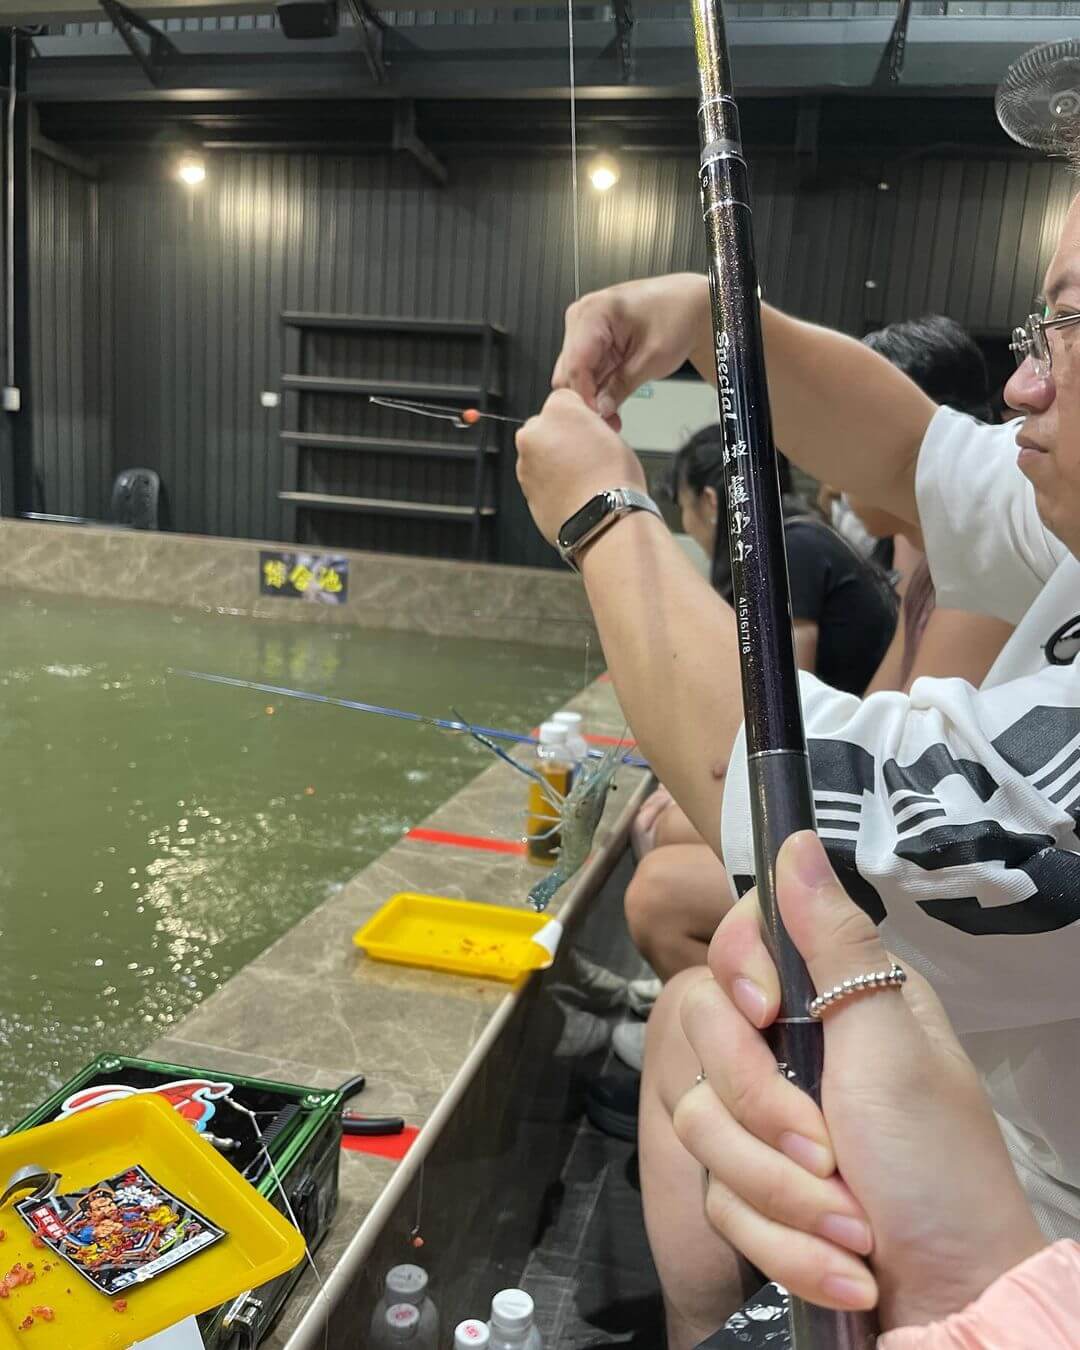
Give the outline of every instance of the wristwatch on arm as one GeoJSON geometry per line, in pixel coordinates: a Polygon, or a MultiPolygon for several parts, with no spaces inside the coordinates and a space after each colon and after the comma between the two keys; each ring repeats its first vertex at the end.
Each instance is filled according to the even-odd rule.
{"type": "Polygon", "coordinates": [[[578,571],[578,559],[586,546],[618,520],[635,511],[646,511],[662,519],[662,513],[654,501],[647,495],[634,488],[624,486],[600,491],[562,525],[557,537],[557,548],[564,562],[578,571]]]}

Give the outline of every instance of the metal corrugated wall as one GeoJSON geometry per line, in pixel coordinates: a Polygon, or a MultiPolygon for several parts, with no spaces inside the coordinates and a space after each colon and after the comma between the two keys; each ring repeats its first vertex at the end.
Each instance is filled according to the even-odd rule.
{"type": "MultiPolygon", "coordinates": [[[[36,292],[40,451],[50,510],[76,513],[103,493],[110,468],[146,463],[163,474],[175,529],[249,537],[279,537],[283,531],[280,412],[260,408],[259,391],[274,388],[283,369],[281,312],[287,309],[492,320],[510,330],[509,408],[527,413],[541,402],[573,285],[568,171],[564,159],[450,155],[451,187],[437,189],[406,159],[231,152],[212,155],[206,188],[192,196],[147,160],[108,163],[96,197],[103,232],[83,239],[93,193],[61,169],[38,169],[36,292]],[[94,400],[94,343],[105,339],[112,310],[113,400],[111,432],[101,427],[109,399],[94,400]]],[[[809,182],[790,155],[753,156],[759,265],[767,298],[802,316],[857,332],[887,320],[940,309],[981,333],[1005,334],[1035,292],[1072,190],[1064,166],[973,157],[882,160],[826,156],[809,182]]],[[[627,157],[620,186],[607,196],[582,195],[582,283],[586,289],[629,277],[702,265],[694,157],[627,157]]],[[[498,557],[519,564],[551,561],[519,500],[509,448],[503,458],[498,557]]],[[[424,493],[438,492],[438,466],[425,477],[424,493]]]]}
{"type": "Polygon", "coordinates": [[[112,348],[110,255],[101,238],[96,185],[39,154],[32,158],[32,216],[33,272],[31,285],[33,362],[34,509],[101,519],[106,511],[112,475],[112,348]]]}
{"type": "MultiPolygon", "coordinates": [[[[116,467],[142,462],[158,469],[169,492],[174,528],[253,537],[280,537],[286,517],[274,494],[284,484],[280,412],[260,408],[259,391],[276,388],[284,361],[280,313],[289,310],[492,320],[510,330],[509,407],[528,412],[543,398],[573,281],[567,163],[549,159],[453,158],[449,189],[435,188],[405,159],[238,153],[213,155],[205,189],[196,195],[133,165],[109,167],[101,198],[114,226],[114,298],[117,374],[114,438],[116,467]]],[[[630,162],[618,193],[604,199],[582,198],[583,286],[700,263],[693,161],[683,160],[630,162]]],[[[547,561],[547,554],[523,510],[508,446],[503,465],[497,556],[519,562],[547,561]]],[[[458,501],[460,468],[437,463],[426,473],[421,495],[458,501]]],[[[402,530],[353,519],[350,543],[401,541],[402,530]]],[[[382,483],[366,495],[409,495],[409,467],[403,463],[397,485],[382,483]]],[[[386,378],[426,378],[431,372],[403,367],[378,370],[386,378]]],[[[356,480],[329,484],[331,490],[361,490],[356,480]]],[[[355,399],[352,431],[364,431],[355,399]]]]}

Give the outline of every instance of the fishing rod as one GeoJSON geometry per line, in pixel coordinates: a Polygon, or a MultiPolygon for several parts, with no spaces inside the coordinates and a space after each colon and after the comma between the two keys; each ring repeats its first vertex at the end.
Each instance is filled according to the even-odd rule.
{"type": "Polygon", "coordinates": [[[524,425],[524,419],[473,408],[458,408],[454,406],[402,400],[373,395],[368,397],[371,404],[387,409],[449,422],[458,429],[466,429],[475,425],[482,420],[492,420],[516,426],[524,425]]]}
{"type": "MultiPolygon", "coordinates": [[[[720,419],[723,430],[727,544],[730,551],[742,683],[757,887],[765,938],[778,968],[782,1006],[769,1036],[781,1070],[819,1102],[824,1049],[823,1026],[809,1017],[809,1004],[816,992],[805,965],[782,923],[776,898],[775,867],[780,845],[795,831],[815,828],[813,797],[792,636],[790,598],[777,463],[769,404],[753,241],[747,165],[743,156],[721,0],[691,0],[699,77],[700,190],[707,245],[720,419]]],[[[788,1308],[792,1350],[873,1350],[877,1328],[870,1314],[831,1311],[792,1297],[788,1308]]]]}
{"type": "MultiPolygon", "coordinates": [[[[184,669],[172,668],[168,673],[186,678],[265,693],[270,695],[329,705],[431,726],[456,733],[476,733],[495,739],[520,744],[537,745],[538,737],[474,724],[460,720],[444,719],[404,710],[227,676],[184,669]]],[[[628,752],[620,762],[630,767],[649,768],[647,761],[628,752]]],[[[587,753],[590,758],[602,759],[605,752],[590,747],[587,753]]]]}

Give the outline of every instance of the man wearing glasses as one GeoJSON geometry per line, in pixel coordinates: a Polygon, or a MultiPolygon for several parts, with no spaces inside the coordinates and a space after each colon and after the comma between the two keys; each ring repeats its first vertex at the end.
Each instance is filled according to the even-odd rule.
{"type": "MultiPolygon", "coordinates": [[[[854,340],[763,308],[763,324],[776,441],[803,470],[905,520],[925,542],[940,605],[994,615],[1016,628],[979,690],[960,680],[920,679],[908,695],[888,691],[861,701],[801,675],[820,834],[847,890],[880,925],[886,946],[930,978],[988,1087],[1022,1181],[1047,1237],[1080,1237],[1080,1084],[1075,1069],[1080,1021],[1080,550],[1080,199],[1076,200],[1045,282],[1045,306],[1013,334],[1017,367],[1005,395],[1021,419],[993,427],[934,404],[895,368],[854,340]]],[[[550,400],[518,434],[518,475],[539,528],[581,571],[621,702],[647,758],[687,815],[721,856],[740,893],[752,884],[752,845],[738,668],[739,617],[697,576],[648,504],[639,463],[618,436],[617,407],[645,380],[666,377],[689,359],[707,380],[716,380],[706,279],[681,275],[626,284],[588,296],[570,308],[550,400]],[[725,782],[712,773],[717,761],[729,763],[725,782]]],[[[671,1324],[714,1326],[725,1293],[740,1301],[701,1214],[700,1172],[671,1132],[668,1114],[684,1084],[663,1086],[662,1053],[651,1043],[641,1106],[644,1199],[671,1324]]]]}

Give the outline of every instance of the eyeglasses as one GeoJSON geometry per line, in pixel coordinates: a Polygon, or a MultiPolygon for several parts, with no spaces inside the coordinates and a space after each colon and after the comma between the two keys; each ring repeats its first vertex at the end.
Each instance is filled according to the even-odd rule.
{"type": "Polygon", "coordinates": [[[1037,314],[1030,315],[1024,325],[1016,327],[1013,331],[1010,349],[1014,354],[1018,368],[1028,357],[1032,360],[1035,372],[1040,377],[1049,376],[1052,366],[1052,355],[1047,330],[1061,328],[1080,323],[1080,313],[1053,318],[1047,318],[1037,314]]]}

